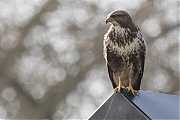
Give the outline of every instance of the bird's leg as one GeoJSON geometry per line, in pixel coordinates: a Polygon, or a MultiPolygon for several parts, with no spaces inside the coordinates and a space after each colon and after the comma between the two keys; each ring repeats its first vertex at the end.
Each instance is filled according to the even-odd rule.
{"type": "Polygon", "coordinates": [[[131,79],[129,79],[129,86],[125,88],[129,91],[131,91],[131,92],[133,95],[139,91],[133,89],[131,82],[131,79]]]}
{"type": "Polygon", "coordinates": [[[121,87],[123,90],[125,88],[122,84],[121,79],[120,81],[120,76],[119,78],[119,85],[113,90],[116,91],[120,91],[121,87]]]}

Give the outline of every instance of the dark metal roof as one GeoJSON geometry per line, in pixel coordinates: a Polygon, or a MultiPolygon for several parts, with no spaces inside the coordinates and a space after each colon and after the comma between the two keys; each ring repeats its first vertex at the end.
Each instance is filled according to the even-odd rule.
{"type": "Polygon", "coordinates": [[[89,120],[98,119],[180,119],[179,112],[180,114],[180,96],[165,94],[156,93],[152,92],[142,91],[140,90],[138,94],[139,95],[132,96],[132,94],[128,93],[127,94],[123,92],[117,92],[111,95],[97,110],[89,119],[89,120]]]}

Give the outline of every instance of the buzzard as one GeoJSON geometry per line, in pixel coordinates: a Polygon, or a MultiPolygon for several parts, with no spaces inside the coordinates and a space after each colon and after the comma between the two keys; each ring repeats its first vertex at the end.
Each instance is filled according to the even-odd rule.
{"type": "Polygon", "coordinates": [[[120,10],[115,10],[108,14],[106,21],[106,24],[109,23],[111,24],[110,28],[104,36],[104,47],[103,49],[104,53],[104,57],[106,61],[108,71],[110,79],[112,83],[112,85],[115,91],[122,89],[125,89],[129,91],[134,95],[140,88],[141,80],[143,75],[145,59],[146,55],[146,44],[140,30],[137,25],[135,25],[130,16],[126,11],[120,10]]]}

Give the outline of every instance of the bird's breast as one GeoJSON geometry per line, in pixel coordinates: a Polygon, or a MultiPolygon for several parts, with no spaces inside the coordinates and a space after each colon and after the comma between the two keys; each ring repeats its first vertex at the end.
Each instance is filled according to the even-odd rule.
{"type": "Polygon", "coordinates": [[[116,41],[110,41],[109,44],[109,50],[112,51],[116,54],[123,57],[127,56],[126,57],[132,54],[135,54],[142,49],[140,49],[141,45],[139,44],[141,44],[139,39],[137,38],[133,38],[135,39],[131,42],[125,42],[125,39],[123,43],[125,44],[120,44],[120,42],[116,41]]]}

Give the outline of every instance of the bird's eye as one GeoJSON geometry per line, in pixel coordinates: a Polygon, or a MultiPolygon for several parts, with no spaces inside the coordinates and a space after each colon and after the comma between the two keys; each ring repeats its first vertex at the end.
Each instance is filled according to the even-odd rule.
{"type": "Polygon", "coordinates": [[[115,18],[117,17],[117,15],[113,15],[110,17],[115,18]]]}

